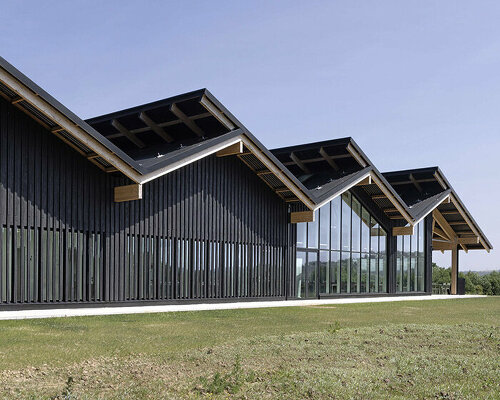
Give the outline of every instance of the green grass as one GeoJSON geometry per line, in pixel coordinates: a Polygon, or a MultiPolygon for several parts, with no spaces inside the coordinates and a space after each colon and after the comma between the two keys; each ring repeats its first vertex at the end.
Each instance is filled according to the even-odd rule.
{"type": "Polygon", "coordinates": [[[0,321],[0,398],[174,398],[233,398],[284,399],[297,398],[436,399],[500,399],[500,297],[485,298],[280,308],[67,318],[18,321],[0,321]]]}

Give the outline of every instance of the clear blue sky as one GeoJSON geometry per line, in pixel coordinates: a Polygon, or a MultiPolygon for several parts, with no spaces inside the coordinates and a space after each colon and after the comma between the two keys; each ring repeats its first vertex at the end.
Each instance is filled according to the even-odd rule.
{"type": "MultiPolygon", "coordinates": [[[[499,215],[500,179],[496,171],[500,154],[500,2],[494,1],[182,1],[3,1],[1,8],[0,43],[1,55],[77,114],[85,118],[204,87],[209,88],[268,148],[351,135],[381,171],[439,165],[495,247],[500,245],[499,215]]],[[[461,269],[500,268],[500,252],[489,253],[473,251],[461,257],[461,269]]],[[[444,266],[449,264],[449,256],[435,255],[434,260],[444,266]]]]}

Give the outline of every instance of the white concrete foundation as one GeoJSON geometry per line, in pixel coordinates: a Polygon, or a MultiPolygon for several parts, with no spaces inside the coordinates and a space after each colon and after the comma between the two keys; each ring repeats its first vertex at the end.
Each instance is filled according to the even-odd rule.
{"type": "Polygon", "coordinates": [[[191,304],[153,305],[110,307],[76,308],[0,311],[0,320],[30,319],[45,318],[79,316],[93,316],[127,314],[156,313],[171,312],[218,310],[264,308],[315,306],[322,305],[364,303],[375,303],[401,301],[451,300],[487,297],[479,295],[433,295],[431,296],[410,296],[347,298],[314,300],[263,301],[252,301],[216,303],[191,304]]]}

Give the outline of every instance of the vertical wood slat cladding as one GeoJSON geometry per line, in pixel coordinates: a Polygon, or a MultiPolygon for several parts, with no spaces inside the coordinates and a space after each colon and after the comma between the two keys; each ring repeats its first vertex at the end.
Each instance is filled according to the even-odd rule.
{"type": "Polygon", "coordinates": [[[132,183],[128,179],[104,173],[50,133],[0,98],[0,303],[103,302],[149,300],[206,299],[241,297],[285,297],[288,278],[289,252],[288,206],[235,157],[210,156],[144,185],[142,200],[119,203],[113,202],[113,187],[132,183]]]}

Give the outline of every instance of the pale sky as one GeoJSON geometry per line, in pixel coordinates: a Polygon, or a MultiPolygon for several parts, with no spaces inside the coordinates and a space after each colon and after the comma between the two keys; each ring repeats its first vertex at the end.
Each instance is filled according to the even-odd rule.
{"type": "MultiPolygon", "coordinates": [[[[208,89],[269,148],[349,136],[353,138],[381,171],[439,165],[494,247],[500,243],[498,201],[500,197],[500,180],[495,170],[500,148],[500,1],[205,1],[3,1],[0,10],[0,54],[79,116],[86,118],[204,87],[208,89]]],[[[472,251],[460,257],[461,270],[500,268],[500,253],[495,250],[489,254],[483,251],[472,251]]],[[[450,265],[450,255],[435,254],[434,261],[443,266],[450,265]]]]}

